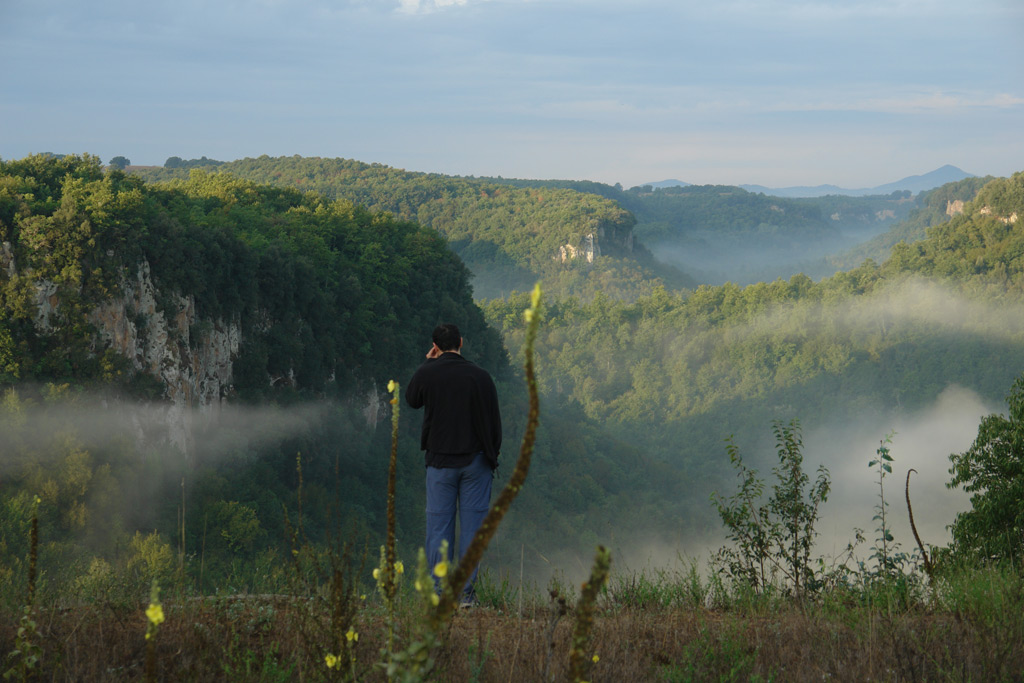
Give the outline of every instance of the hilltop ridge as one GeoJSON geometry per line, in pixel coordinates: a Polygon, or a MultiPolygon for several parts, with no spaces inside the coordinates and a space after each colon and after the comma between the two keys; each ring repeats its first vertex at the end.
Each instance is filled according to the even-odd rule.
{"type": "MultiPolygon", "coordinates": [[[[899,180],[872,187],[855,189],[844,188],[833,184],[824,184],[813,186],[770,187],[756,184],[741,184],[737,186],[749,191],[773,196],[793,198],[809,198],[833,195],[856,196],[886,195],[896,192],[908,192],[915,194],[936,188],[947,183],[958,181],[975,176],[955,166],[948,164],[924,174],[908,176],[899,180]]],[[[682,187],[690,186],[692,183],[672,179],[642,184],[640,187],[649,186],[653,188],[682,187]]]]}

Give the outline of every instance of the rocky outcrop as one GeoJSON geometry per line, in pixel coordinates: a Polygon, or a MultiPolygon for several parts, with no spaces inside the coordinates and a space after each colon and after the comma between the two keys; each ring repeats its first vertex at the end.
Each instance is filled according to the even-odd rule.
{"type": "Polygon", "coordinates": [[[979,211],[979,215],[992,216],[1006,225],[1016,224],[1019,215],[1015,212],[1008,216],[1002,216],[994,215],[992,208],[988,206],[984,206],[979,211]]]}
{"type": "Polygon", "coordinates": [[[238,321],[210,321],[197,318],[194,299],[188,296],[163,297],[174,304],[171,311],[159,308],[148,263],[142,261],[134,278],[122,283],[120,296],[103,303],[90,314],[90,322],[96,326],[100,341],[128,359],[136,370],[158,377],[166,387],[172,442],[187,451],[193,408],[214,411],[231,387],[232,365],[243,339],[238,321]]]}
{"type": "MultiPolygon", "coordinates": [[[[194,297],[162,295],[163,306],[171,305],[168,311],[158,305],[157,294],[148,262],[143,261],[138,266],[135,276],[121,281],[118,295],[102,303],[89,313],[88,320],[98,330],[94,348],[100,351],[109,347],[126,358],[135,370],[158,378],[163,384],[168,402],[157,410],[164,410],[169,441],[186,453],[191,451],[192,421],[199,415],[217,410],[221,401],[231,390],[233,364],[243,340],[239,321],[207,320],[197,318],[194,297]]],[[[55,324],[61,289],[52,281],[39,279],[34,281],[35,326],[42,331],[48,331],[55,324]]],[[[0,270],[10,279],[19,274],[10,243],[0,243],[0,270]]]]}
{"type": "Polygon", "coordinates": [[[575,242],[570,242],[561,246],[553,257],[555,261],[565,263],[579,259],[583,259],[588,263],[592,263],[606,251],[611,255],[618,255],[632,253],[633,249],[633,240],[632,223],[604,221],[596,222],[575,242]]]}
{"type": "Polygon", "coordinates": [[[15,274],[16,270],[15,271],[14,259],[10,242],[0,242],[0,269],[8,278],[12,278],[15,274]]]}
{"type": "Polygon", "coordinates": [[[953,216],[963,213],[965,204],[964,200],[951,200],[947,202],[946,215],[953,216]]]}
{"type": "Polygon", "coordinates": [[[593,263],[596,257],[600,256],[600,242],[598,236],[593,233],[589,233],[581,238],[580,242],[576,244],[569,243],[560,247],[556,259],[563,263],[579,258],[583,258],[589,263],[593,263]]]}

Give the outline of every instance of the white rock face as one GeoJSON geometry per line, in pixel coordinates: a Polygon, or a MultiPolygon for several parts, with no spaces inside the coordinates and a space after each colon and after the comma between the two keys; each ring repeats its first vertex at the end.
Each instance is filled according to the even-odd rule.
{"type": "Polygon", "coordinates": [[[120,296],[103,303],[90,314],[90,321],[98,328],[100,340],[128,359],[135,369],[153,375],[163,381],[170,402],[167,412],[170,440],[185,452],[190,451],[191,423],[197,408],[200,413],[215,411],[231,386],[233,361],[237,355],[242,339],[240,327],[237,321],[199,321],[196,316],[194,299],[190,297],[174,297],[175,310],[170,314],[157,308],[156,294],[148,262],[142,262],[134,279],[124,282],[120,296]],[[197,327],[201,330],[194,340],[191,335],[197,327]]]}
{"type": "Polygon", "coordinates": [[[1016,223],[1018,219],[1018,214],[1015,212],[1008,216],[1004,216],[994,215],[994,214],[992,208],[988,206],[984,206],[979,209],[979,214],[982,215],[988,216],[992,215],[1006,225],[1011,225],[1016,223]]]}
{"type": "Polygon", "coordinates": [[[578,258],[583,258],[589,263],[593,263],[596,257],[601,255],[599,238],[595,233],[590,233],[582,237],[579,245],[568,244],[564,245],[559,248],[559,254],[555,258],[563,263],[578,258]]]}

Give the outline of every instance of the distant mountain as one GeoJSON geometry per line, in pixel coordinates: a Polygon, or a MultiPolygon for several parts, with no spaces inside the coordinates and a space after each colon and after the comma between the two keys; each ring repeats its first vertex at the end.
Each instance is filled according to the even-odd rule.
{"type": "Polygon", "coordinates": [[[751,192],[782,197],[819,197],[829,195],[864,196],[873,195],[886,195],[899,191],[909,191],[914,194],[930,190],[948,183],[955,182],[975,176],[951,165],[947,165],[923,175],[910,176],[894,182],[870,188],[854,189],[845,189],[834,185],[800,186],[781,188],[770,188],[758,185],[741,185],[738,186],[751,192]]]}
{"type": "Polygon", "coordinates": [[[952,182],[958,182],[967,178],[977,177],[973,174],[969,174],[952,165],[946,165],[942,167],[924,175],[910,176],[896,182],[879,186],[873,189],[872,193],[883,194],[888,194],[894,191],[910,190],[914,194],[933,189],[952,182]]]}

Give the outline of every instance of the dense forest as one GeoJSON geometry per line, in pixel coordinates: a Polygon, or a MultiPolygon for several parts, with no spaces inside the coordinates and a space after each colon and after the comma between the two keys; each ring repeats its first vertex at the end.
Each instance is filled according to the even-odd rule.
{"type": "MultiPolygon", "coordinates": [[[[353,534],[375,548],[382,532],[386,405],[383,388],[389,379],[404,380],[420,362],[433,324],[455,318],[467,334],[467,354],[497,376],[511,452],[526,415],[517,367],[522,357],[526,295],[511,292],[529,277],[552,282],[536,352],[543,416],[532,477],[487,556],[496,568],[522,566],[536,576],[579,569],[596,542],[623,548],[641,563],[645,547],[693,547],[720,528],[707,494],[731,487],[726,438],[761,465],[771,421],[799,419],[808,431],[840,415],[890,417],[927,408],[952,384],[998,405],[1024,368],[1022,300],[1024,176],[964,183],[929,194],[912,220],[929,227],[921,240],[896,243],[890,255],[816,281],[801,273],[769,282],[681,287],[642,245],[632,208],[582,188],[506,186],[496,181],[428,176],[341,160],[266,159],[152,172],[144,179],[102,167],[95,157],[37,157],[0,162],[0,376],[4,430],[2,574],[20,576],[32,496],[40,495],[45,555],[72,575],[132,570],[160,549],[203,554],[201,584],[207,589],[240,584],[256,590],[255,565],[274,576],[295,524],[314,540],[353,534]],[[128,310],[133,329],[143,330],[159,315],[174,344],[197,351],[222,328],[237,329],[240,342],[215,412],[199,405],[194,451],[184,455],[146,435],[131,410],[172,400],[151,367],[116,352],[95,314],[104,301],[126,296],[146,269],[157,293],[154,310],[128,310]],[[474,297],[470,267],[503,263],[515,271],[506,296],[474,297]],[[556,252],[589,232],[600,231],[609,250],[592,263],[556,261],[556,252]],[[99,439],[86,426],[100,404],[130,417],[99,439]],[[945,215],[945,201],[969,196],[960,214],[945,215]]],[[[402,553],[421,544],[422,500],[417,413],[401,414],[399,522],[402,553]]],[[[739,234],[763,218],[764,197],[697,187],[686,193],[713,207],[733,197],[739,234]]],[[[771,198],[810,230],[818,223],[814,208],[771,198]]]]}
{"type": "MultiPolygon", "coordinates": [[[[635,248],[632,236],[635,218],[619,204],[597,195],[558,187],[518,187],[497,181],[408,172],[377,164],[368,164],[352,160],[267,156],[219,164],[215,170],[253,181],[319,193],[326,197],[349,200],[374,212],[384,212],[438,231],[474,274],[474,294],[480,299],[506,295],[516,290],[527,292],[538,278],[544,278],[550,291],[587,296],[601,290],[627,297],[650,290],[651,283],[666,278],[675,286],[695,284],[673,268],[659,264],[642,248],[635,248]]],[[[193,170],[187,161],[181,166],[137,170],[136,174],[148,180],[184,179],[193,170]]]]}
{"type": "Polygon", "coordinates": [[[513,290],[528,291],[536,278],[543,278],[550,293],[591,298],[597,291],[619,299],[648,293],[659,283],[673,289],[692,287],[699,283],[755,282],[806,269],[814,277],[833,274],[838,268],[823,257],[873,237],[909,214],[917,202],[900,191],[884,197],[825,197],[809,199],[783,199],[728,186],[638,187],[628,189],[587,181],[538,180],[457,177],[412,172],[352,160],[267,156],[228,162],[170,159],[164,168],[141,168],[134,172],[149,180],[184,179],[192,168],[213,168],[258,182],[317,191],[329,197],[341,198],[437,229],[471,269],[476,298],[504,298],[513,290]],[[566,264],[558,254],[562,245],[582,246],[585,236],[597,232],[600,254],[594,263],[581,259],[566,264]]]}
{"type": "MultiPolygon", "coordinates": [[[[69,572],[94,556],[113,561],[138,529],[159,529],[164,540],[175,537],[176,515],[188,505],[187,548],[199,548],[212,522],[210,577],[219,582],[217,564],[261,552],[257,538],[280,550],[286,543],[281,510],[296,504],[296,456],[304,452],[308,496],[323,501],[332,486],[343,486],[348,505],[344,517],[372,530],[372,515],[382,508],[366,483],[380,478],[365,416],[385,410],[372,398],[390,377],[407,377],[420,361],[425,340],[438,320],[459,319],[475,359],[501,378],[509,376],[505,350],[471,299],[466,269],[434,231],[338,201],[220,176],[203,175],[156,188],[118,171],[106,172],[95,157],[31,157],[0,164],[0,237],[4,246],[0,291],[0,381],[2,385],[4,523],[0,536],[5,577],[20,559],[32,495],[42,497],[45,553],[64,560],[69,572]],[[137,332],[142,347],[146,329],[167,335],[167,345],[199,352],[218,327],[231,323],[242,340],[230,360],[231,380],[214,402],[241,406],[230,423],[196,421],[195,453],[176,452],[165,440],[147,438],[162,422],[143,407],[169,400],[161,379],[189,368],[150,367],[149,359],[117,353],[100,333],[96,312],[104,301],[125,297],[144,263],[158,292],[153,310],[134,310],[130,297],[124,325],[137,332]],[[265,444],[245,437],[267,421],[283,423],[265,444]],[[292,425],[312,402],[326,406],[297,429],[292,425]],[[188,481],[186,498],[168,496],[167,481],[188,481]],[[163,327],[152,327],[153,318],[170,321],[163,327]],[[344,482],[335,467],[344,463],[344,482]],[[78,543],[87,530],[93,540],[78,543]]],[[[328,509],[308,504],[311,529],[323,529],[328,509]]]]}
{"type": "MultiPolygon", "coordinates": [[[[432,327],[441,320],[459,320],[469,356],[498,378],[512,444],[525,416],[521,384],[510,368],[501,340],[471,300],[468,271],[435,231],[339,200],[246,182],[225,174],[193,174],[189,178],[151,186],[115,170],[105,173],[95,157],[39,157],[7,162],[0,167],[0,216],[4,249],[0,327],[4,425],[4,575],[14,577],[22,566],[32,495],[41,495],[45,558],[72,574],[86,570],[94,559],[133,567],[143,549],[137,531],[158,529],[151,543],[181,539],[180,547],[205,554],[203,585],[218,587],[254,558],[287,556],[287,510],[311,538],[322,540],[342,526],[365,539],[380,537],[385,500],[378,494],[386,473],[383,388],[389,379],[406,379],[421,360],[432,327]],[[126,298],[125,325],[136,332],[141,347],[147,329],[202,358],[206,340],[230,323],[242,339],[231,359],[231,380],[215,398],[216,411],[194,402],[193,445],[183,454],[158,437],[174,415],[146,413],[144,406],[174,400],[163,385],[168,367],[153,368],[142,350],[120,355],[104,335],[97,314],[105,300],[126,298]],[[131,292],[141,271],[149,272],[157,295],[154,309],[137,308],[131,292]],[[164,328],[152,327],[154,318],[168,321],[164,328]]],[[[567,534],[585,511],[593,512],[579,539],[589,546],[612,515],[611,501],[645,497],[658,473],[626,466],[641,457],[635,448],[619,442],[571,406],[548,405],[534,484],[525,495],[527,514],[509,532],[543,554],[545,540],[567,534]],[[554,446],[571,436],[575,451],[554,456],[554,446]],[[596,464],[599,468],[567,487],[565,481],[596,464]],[[566,500],[568,505],[552,511],[549,500],[566,500]]],[[[418,547],[423,513],[416,413],[404,418],[399,520],[406,549],[418,547]]]]}

